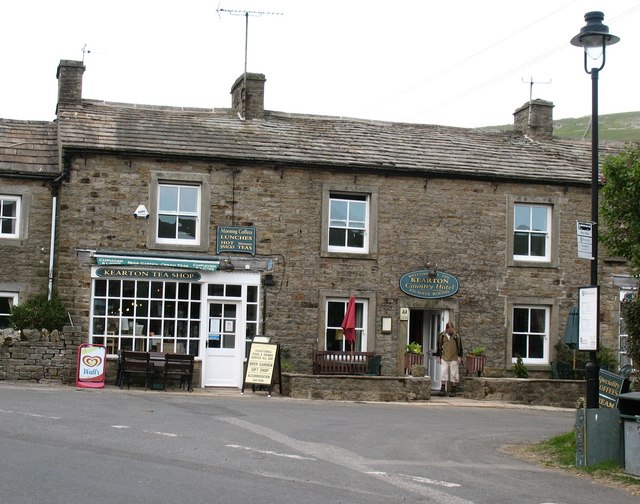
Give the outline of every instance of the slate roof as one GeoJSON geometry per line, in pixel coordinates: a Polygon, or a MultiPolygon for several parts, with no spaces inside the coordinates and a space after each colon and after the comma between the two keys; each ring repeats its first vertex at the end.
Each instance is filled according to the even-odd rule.
{"type": "Polygon", "coordinates": [[[27,174],[31,176],[41,176],[47,178],[52,177],[59,173],[58,160],[57,127],[55,123],[51,122],[22,121],[18,120],[0,119],[0,171],[7,175],[14,175],[27,174]]]}
{"type": "MultiPolygon", "coordinates": [[[[265,111],[265,118],[244,120],[232,115],[228,109],[219,110],[136,105],[83,100],[81,106],[60,107],[57,123],[8,120],[0,120],[0,171],[47,174],[57,173],[56,128],[64,149],[88,151],[108,151],[116,153],[261,163],[341,170],[364,170],[372,172],[413,174],[417,176],[521,180],[543,183],[574,184],[591,184],[591,142],[564,139],[536,140],[511,132],[494,133],[473,129],[406,123],[400,123],[265,111]]],[[[602,156],[622,150],[621,144],[600,147],[602,156]]]]}
{"type": "MultiPolygon", "coordinates": [[[[538,141],[513,133],[491,133],[474,129],[282,113],[266,111],[263,119],[242,120],[230,114],[229,110],[191,109],[123,104],[83,100],[82,106],[59,111],[60,133],[64,148],[185,157],[313,166],[336,169],[363,169],[373,171],[414,173],[421,176],[445,176],[499,179],[525,179],[533,182],[590,184],[591,170],[591,142],[557,139],[538,141]]],[[[603,155],[613,152],[606,147],[601,149],[603,155]]]]}

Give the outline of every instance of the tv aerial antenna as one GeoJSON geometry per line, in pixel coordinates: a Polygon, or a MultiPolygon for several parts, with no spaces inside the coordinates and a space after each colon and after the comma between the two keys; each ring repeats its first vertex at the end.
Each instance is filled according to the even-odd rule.
{"type": "Polygon", "coordinates": [[[252,11],[246,10],[246,11],[234,9],[223,9],[219,3],[216,12],[221,20],[220,13],[225,12],[234,16],[244,16],[244,72],[242,75],[242,120],[246,116],[247,96],[247,56],[249,45],[249,17],[252,16],[256,17],[265,16],[282,16],[281,12],[252,11]]]}
{"type": "Polygon", "coordinates": [[[534,84],[551,84],[552,80],[550,79],[547,81],[534,81],[532,76],[529,81],[525,81],[524,78],[521,79],[523,83],[528,84],[530,90],[529,94],[528,111],[528,126],[531,126],[532,99],[532,92],[534,84]]]}
{"type": "Polygon", "coordinates": [[[91,53],[91,51],[92,50],[88,49],[86,42],[81,49],[82,53],[82,62],[84,65],[85,57],[86,55],[91,53]]]}
{"type": "MultiPolygon", "coordinates": [[[[260,17],[264,15],[284,15],[279,12],[255,11],[245,10],[225,9],[219,6],[216,10],[219,18],[221,18],[220,14],[225,13],[236,16],[245,16],[245,41],[244,62],[243,85],[243,95],[246,93],[247,65],[248,57],[248,41],[249,21],[249,17],[260,17]]],[[[243,101],[246,103],[246,96],[243,96],[243,101]]]]}

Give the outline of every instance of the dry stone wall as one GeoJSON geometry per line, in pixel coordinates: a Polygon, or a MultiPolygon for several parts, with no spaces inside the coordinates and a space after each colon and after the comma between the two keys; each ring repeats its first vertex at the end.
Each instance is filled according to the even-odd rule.
{"type": "Polygon", "coordinates": [[[74,383],[77,365],[77,347],[86,340],[79,327],[68,326],[61,331],[31,330],[16,331],[9,329],[2,330],[0,334],[0,380],[23,380],[39,382],[48,381],[59,381],[66,384],[74,383]]]}

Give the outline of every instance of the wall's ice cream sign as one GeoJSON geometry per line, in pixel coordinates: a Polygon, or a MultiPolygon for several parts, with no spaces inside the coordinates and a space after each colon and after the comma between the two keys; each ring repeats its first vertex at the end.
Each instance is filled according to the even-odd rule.
{"type": "Polygon", "coordinates": [[[76,386],[88,388],[103,388],[105,379],[105,368],[106,350],[105,345],[81,344],[78,349],[77,375],[76,386]]]}

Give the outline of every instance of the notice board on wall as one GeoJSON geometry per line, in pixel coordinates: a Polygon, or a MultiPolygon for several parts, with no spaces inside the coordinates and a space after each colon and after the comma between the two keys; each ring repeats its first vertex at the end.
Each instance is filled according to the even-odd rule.
{"type": "Polygon", "coordinates": [[[279,345],[271,343],[252,342],[250,349],[245,372],[242,389],[242,394],[246,385],[252,385],[252,389],[255,391],[257,387],[267,387],[270,396],[274,384],[281,386],[279,345]]]}

